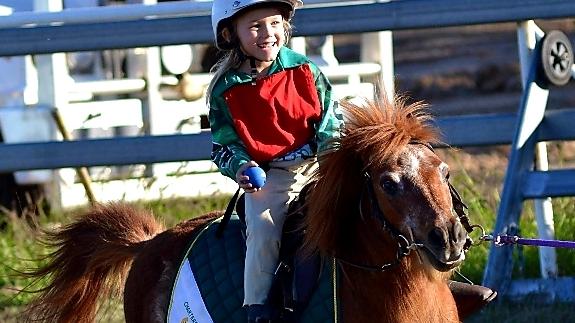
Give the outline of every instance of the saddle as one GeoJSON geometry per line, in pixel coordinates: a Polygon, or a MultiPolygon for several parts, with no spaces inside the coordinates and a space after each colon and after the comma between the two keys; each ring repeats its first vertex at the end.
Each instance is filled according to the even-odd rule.
{"type": "MultiPolygon", "coordinates": [[[[275,273],[275,277],[265,305],[266,313],[270,313],[273,318],[270,322],[298,322],[317,286],[321,272],[321,260],[319,255],[312,255],[304,254],[300,247],[302,246],[305,232],[304,222],[307,212],[305,205],[305,200],[312,186],[309,184],[304,187],[299,195],[288,207],[288,215],[284,224],[280,252],[279,263],[275,273]]],[[[460,319],[464,320],[484,307],[496,297],[497,293],[489,288],[484,286],[456,281],[449,281],[449,287],[455,299],[460,319]]],[[[239,189],[229,203],[227,213],[231,213],[234,208],[242,224],[242,233],[245,240],[245,202],[244,195],[239,195],[239,189]]],[[[226,224],[224,218],[218,231],[222,231],[226,224]]]]}

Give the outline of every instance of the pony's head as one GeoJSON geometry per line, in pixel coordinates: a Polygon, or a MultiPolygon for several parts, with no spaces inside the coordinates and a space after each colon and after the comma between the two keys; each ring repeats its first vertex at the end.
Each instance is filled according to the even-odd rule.
{"type": "Polygon", "coordinates": [[[434,152],[431,145],[439,142],[439,135],[423,103],[407,104],[401,98],[392,102],[366,102],[360,105],[342,101],[341,106],[346,120],[341,137],[334,142],[334,149],[320,157],[320,167],[315,179],[316,183],[308,200],[307,246],[323,253],[358,263],[378,262],[385,261],[383,254],[395,255],[399,246],[405,253],[415,248],[427,264],[440,271],[448,271],[458,265],[464,258],[464,247],[468,236],[454,210],[449,183],[449,167],[434,152]]]}

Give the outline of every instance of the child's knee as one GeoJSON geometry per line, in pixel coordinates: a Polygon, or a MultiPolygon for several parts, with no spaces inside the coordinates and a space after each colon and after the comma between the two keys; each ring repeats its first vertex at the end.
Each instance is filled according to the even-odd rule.
{"type": "Polygon", "coordinates": [[[256,230],[249,233],[251,236],[253,246],[258,249],[262,248],[264,249],[269,248],[273,248],[275,247],[279,249],[279,247],[281,240],[281,231],[274,227],[265,226],[264,230],[256,230]]]}
{"type": "Polygon", "coordinates": [[[250,233],[259,234],[257,235],[269,234],[273,236],[277,235],[277,232],[282,230],[281,229],[278,224],[274,220],[269,212],[263,212],[249,218],[247,222],[247,228],[250,233]]]}

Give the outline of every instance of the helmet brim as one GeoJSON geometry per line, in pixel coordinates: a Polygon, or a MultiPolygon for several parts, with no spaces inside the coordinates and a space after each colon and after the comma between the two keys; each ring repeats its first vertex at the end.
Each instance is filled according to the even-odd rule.
{"type": "Polygon", "coordinates": [[[234,8],[234,12],[228,17],[222,19],[217,22],[216,33],[215,32],[216,47],[221,50],[229,50],[233,49],[238,45],[224,39],[222,32],[224,28],[231,27],[231,22],[248,9],[252,9],[266,7],[276,7],[280,5],[282,16],[289,21],[293,16],[295,8],[301,7],[304,4],[299,0],[263,0],[261,1],[257,1],[249,2],[248,4],[234,8]]]}

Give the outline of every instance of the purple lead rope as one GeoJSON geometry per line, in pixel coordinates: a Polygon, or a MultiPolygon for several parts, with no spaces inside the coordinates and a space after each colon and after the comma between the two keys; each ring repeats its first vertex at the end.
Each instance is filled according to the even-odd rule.
{"type": "Polygon", "coordinates": [[[537,239],[521,238],[517,236],[504,235],[500,235],[494,236],[490,234],[486,234],[485,229],[480,225],[473,225],[471,229],[476,229],[481,231],[481,235],[478,241],[471,245],[477,245],[482,242],[493,241],[495,246],[502,246],[516,244],[534,246],[548,247],[561,248],[575,248],[575,241],[550,240],[544,239],[537,239]]]}
{"type": "Polygon", "coordinates": [[[538,239],[521,238],[517,236],[498,235],[492,240],[496,246],[500,246],[513,244],[517,244],[535,246],[539,246],[561,248],[575,248],[575,242],[569,241],[538,239]]]}

